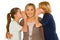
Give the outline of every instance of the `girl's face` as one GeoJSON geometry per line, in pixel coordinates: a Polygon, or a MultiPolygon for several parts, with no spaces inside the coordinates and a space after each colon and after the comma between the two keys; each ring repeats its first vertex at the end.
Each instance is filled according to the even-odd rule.
{"type": "Polygon", "coordinates": [[[21,11],[22,10],[18,9],[16,14],[16,18],[20,18],[18,19],[22,18],[21,14],[21,11]]]}
{"type": "Polygon", "coordinates": [[[34,10],[33,6],[27,6],[25,11],[27,16],[29,17],[33,17],[35,13],[35,8],[34,10]]]}

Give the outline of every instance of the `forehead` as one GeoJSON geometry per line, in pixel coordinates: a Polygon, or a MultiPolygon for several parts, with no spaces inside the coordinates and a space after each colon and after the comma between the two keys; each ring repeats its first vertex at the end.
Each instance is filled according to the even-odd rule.
{"type": "Polygon", "coordinates": [[[34,7],[30,5],[31,6],[27,6],[26,9],[34,9],[34,7]]]}

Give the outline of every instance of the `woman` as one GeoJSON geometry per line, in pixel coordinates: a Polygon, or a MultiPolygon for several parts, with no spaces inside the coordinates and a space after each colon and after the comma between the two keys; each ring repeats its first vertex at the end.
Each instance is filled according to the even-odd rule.
{"type": "MultiPolygon", "coordinates": [[[[26,5],[25,9],[25,13],[27,17],[27,23],[28,29],[27,27],[27,32],[24,32],[24,35],[23,40],[44,40],[43,29],[42,27],[38,27],[40,26],[39,23],[41,20],[41,19],[40,17],[38,21],[37,17],[39,16],[36,16],[36,9],[34,4],[30,3],[26,5]]],[[[20,23],[21,26],[23,26],[24,21],[22,20],[20,23]]]]}
{"type": "Polygon", "coordinates": [[[10,40],[21,40],[21,31],[24,31],[25,32],[27,28],[26,23],[26,19],[24,15],[25,20],[24,18],[24,24],[23,29],[21,25],[19,25],[19,19],[23,16],[21,14],[21,10],[18,8],[12,8],[10,12],[10,13],[7,14],[7,28],[9,28],[9,30],[6,30],[10,32],[11,35],[12,33],[12,36],[10,40]],[[12,17],[13,20],[11,20],[12,17]]]}
{"type": "Polygon", "coordinates": [[[56,33],[55,22],[53,16],[51,14],[51,10],[50,3],[45,1],[39,3],[39,6],[40,10],[39,8],[40,12],[37,13],[42,13],[44,15],[42,21],[41,19],[41,24],[43,24],[39,26],[43,26],[44,32],[44,34],[45,40],[58,40],[57,34],[56,33]]]}

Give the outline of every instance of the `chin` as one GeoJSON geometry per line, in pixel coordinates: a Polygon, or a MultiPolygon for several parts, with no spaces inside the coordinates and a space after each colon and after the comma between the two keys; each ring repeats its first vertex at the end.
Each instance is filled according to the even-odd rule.
{"type": "Polygon", "coordinates": [[[34,16],[29,16],[31,18],[34,16]]]}
{"type": "Polygon", "coordinates": [[[23,17],[18,18],[21,19],[23,17]]]}

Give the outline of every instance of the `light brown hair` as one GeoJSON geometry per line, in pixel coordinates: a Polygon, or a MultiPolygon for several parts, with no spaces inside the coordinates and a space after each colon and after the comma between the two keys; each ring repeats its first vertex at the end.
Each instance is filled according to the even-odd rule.
{"type": "Polygon", "coordinates": [[[42,8],[45,12],[46,13],[50,13],[51,11],[51,7],[49,2],[45,1],[39,3],[39,8],[42,8]]]}

